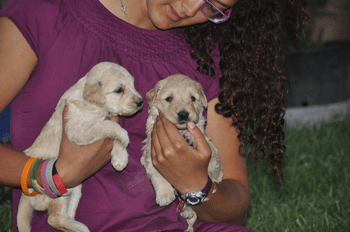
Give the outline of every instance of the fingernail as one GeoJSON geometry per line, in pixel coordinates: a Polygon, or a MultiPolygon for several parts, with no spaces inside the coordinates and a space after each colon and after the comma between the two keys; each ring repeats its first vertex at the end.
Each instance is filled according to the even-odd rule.
{"type": "Polygon", "coordinates": [[[189,122],[188,123],[189,128],[194,129],[196,125],[191,121],[189,122]]]}

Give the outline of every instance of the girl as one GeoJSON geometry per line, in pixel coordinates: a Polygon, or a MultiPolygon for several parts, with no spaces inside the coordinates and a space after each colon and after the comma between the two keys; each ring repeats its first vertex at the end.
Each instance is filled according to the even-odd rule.
{"type": "MultiPolygon", "coordinates": [[[[203,192],[213,198],[193,207],[199,218],[194,227],[195,231],[251,231],[241,226],[246,218],[250,200],[250,193],[243,145],[252,145],[252,151],[249,155],[253,160],[270,158],[275,175],[280,176],[284,150],[283,141],[284,86],[285,78],[282,71],[282,28],[290,37],[298,32],[305,17],[304,0],[132,0],[10,0],[0,13],[0,113],[11,103],[11,149],[0,146],[0,183],[20,187],[21,172],[28,159],[22,151],[30,147],[53,112],[58,100],[64,92],[96,64],[103,61],[115,62],[125,67],[135,77],[135,87],[143,96],[160,80],[172,74],[182,73],[201,83],[209,102],[207,113],[207,133],[218,149],[223,166],[224,177],[221,183],[207,191],[204,187],[209,183],[207,170],[210,154],[208,146],[199,130],[189,124],[188,128],[199,144],[195,150],[187,145],[170,122],[160,116],[153,132],[152,157],[156,169],[182,194],[192,191],[203,192]]],[[[112,142],[107,139],[88,146],[80,147],[70,143],[64,133],[56,169],[66,187],[73,187],[83,182],[83,194],[75,218],[89,227],[90,231],[184,231],[187,227],[186,221],[176,211],[178,200],[166,207],[160,207],[156,204],[154,191],[140,162],[142,143],[146,136],[145,127],[147,116],[147,106],[132,118],[112,118],[128,131],[131,143],[128,148],[130,158],[128,166],[121,172],[116,172],[109,163],[112,142]]],[[[35,212],[32,225],[32,231],[54,231],[47,223],[47,213],[35,212]]],[[[21,191],[17,189],[13,192],[14,211],[14,231],[16,231],[16,215],[21,191]]]]}

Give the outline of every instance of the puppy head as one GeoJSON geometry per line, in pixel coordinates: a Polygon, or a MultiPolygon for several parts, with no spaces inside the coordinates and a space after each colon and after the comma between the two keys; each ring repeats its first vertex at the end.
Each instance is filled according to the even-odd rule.
{"type": "Polygon", "coordinates": [[[207,108],[207,100],[201,85],[199,83],[184,75],[177,74],[168,77],[160,81],[146,94],[146,98],[150,106],[151,107],[155,107],[170,121],[176,125],[178,129],[186,129],[187,122],[192,121],[197,124],[202,115],[204,108],[207,108]]]}
{"type": "Polygon", "coordinates": [[[105,109],[113,115],[126,116],[132,115],[142,108],[143,102],[141,95],[136,90],[134,86],[134,79],[126,69],[117,64],[109,62],[101,62],[92,68],[87,75],[87,80],[84,87],[83,94],[83,99],[95,105],[105,109]]]}

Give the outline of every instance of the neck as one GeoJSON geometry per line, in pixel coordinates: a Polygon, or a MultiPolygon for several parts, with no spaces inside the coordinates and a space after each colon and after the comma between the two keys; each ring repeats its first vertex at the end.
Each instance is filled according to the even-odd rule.
{"type": "Polygon", "coordinates": [[[156,29],[150,20],[148,16],[148,14],[145,0],[99,0],[102,5],[113,14],[117,17],[124,21],[129,23],[137,27],[145,29],[154,30],[156,29]],[[123,13],[122,8],[122,4],[123,5],[125,10],[123,13]]]}

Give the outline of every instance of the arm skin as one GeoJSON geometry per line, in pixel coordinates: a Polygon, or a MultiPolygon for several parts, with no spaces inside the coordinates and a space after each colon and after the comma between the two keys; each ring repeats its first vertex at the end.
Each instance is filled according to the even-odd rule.
{"type": "MultiPolygon", "coordinates": [[[[231,124],[231,120],[224,117],[216,113],[214,108],[219,99],[215,99],[209,102],[208,108],[207,125],[206,132],[211,139],[218,150],[223,166],[223,181],[217,185],[217,191],[212,199],[192,208],[197,212],[197,217],[206,222],[228,222],[236,224],[243,224],[246,218],[250,200],[250,192],[246,166],[245,158],[239,154],[239,145],[238,134],[235,128],[231,124]]],[[[207,169],[211,153],[209,147],[202,134],[197,127],[191,129],[188,123],[188,129],[197,142],[197,148],[190,147],[177,131],[174,125],[160,114],[152,134],[152,161],[157,170],[182,194],[191,191],[199,191],[204,187],[207,181],[207,169]]]]}
{"type": "MultiPolygon", "coordinates": [[[[38,62],[37,57],[23,36],[14,24],[8,19],[4,17],[0,17],[0,105],[0,113],[5,109],[25,85],[38,62]]],[[[106,139],[87,146],[80,147],[70,143],[64,131],[63,134],[60,155],[56,164],[57,171],[66,187],[73,187],[78,185],[96,172],[110,161],[110,152],[113,146],[112,140],[106,139]]],[[[25,164],[29,158],[24,153],[8,148],[0,144],[0,184],[2,184],[16,187],[20,185],[20,180],[22,171],[25,164]]],[[[114,117],[110,120],[119,121],[118,117],[114,117]]],[[[40,174],[37,181],[41,184],[40,174]]],[[[67,108],[62,114],[65,115],[67,108]]],[[[30,181],[27,186],[31,186],[30,181]]],[[[38,173],[40,173],[40,164],[38,173]]]]}

